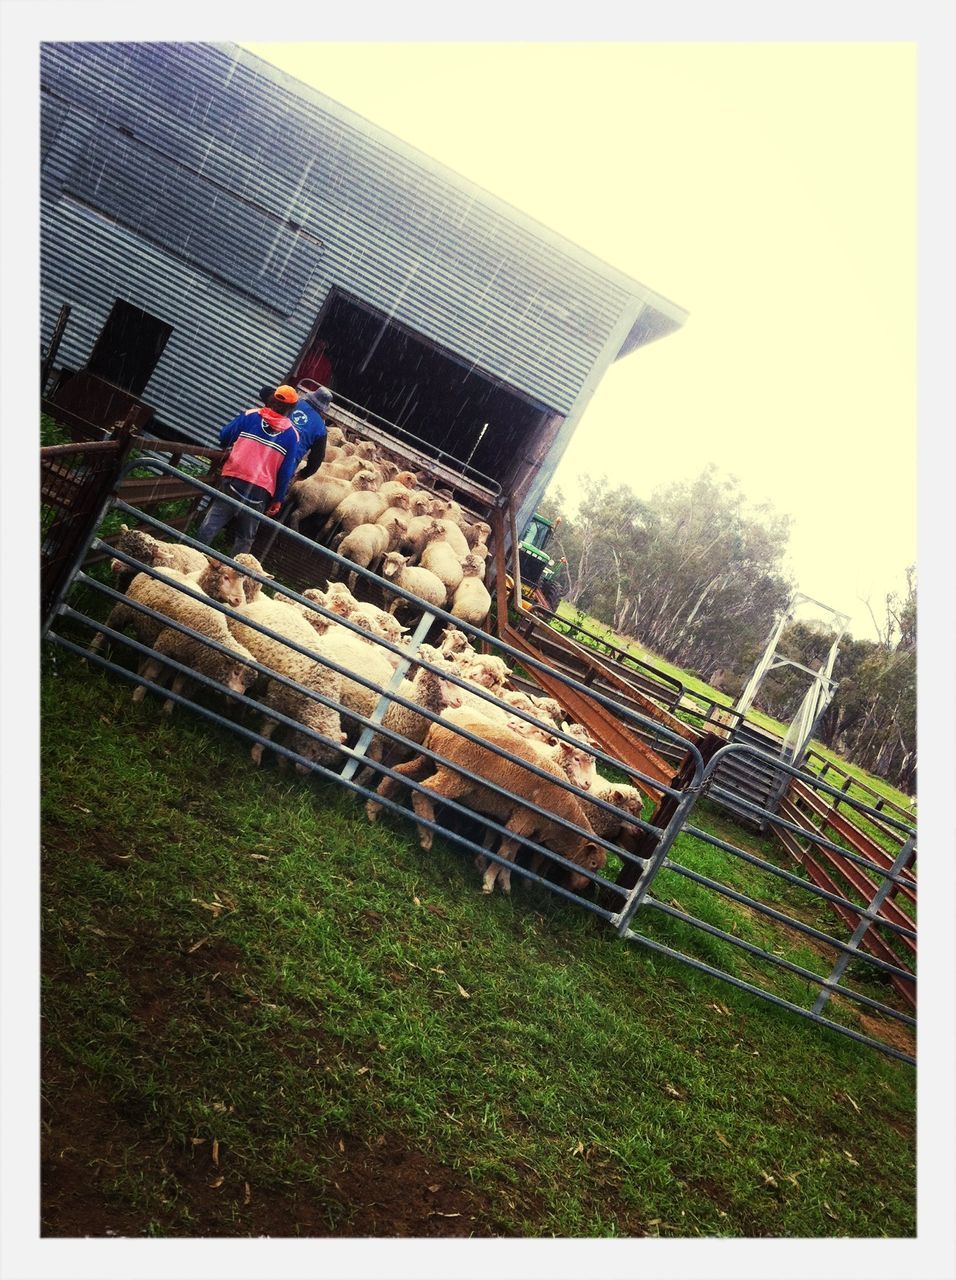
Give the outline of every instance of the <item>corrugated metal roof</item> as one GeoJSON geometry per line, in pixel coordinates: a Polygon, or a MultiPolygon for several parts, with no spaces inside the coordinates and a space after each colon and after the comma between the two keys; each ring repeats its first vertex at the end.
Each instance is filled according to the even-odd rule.
{"type": "Polygon", "coordinates": [[[331,285],[338,286],[560,413],[568,411],[619,321],[636,296],[647,303],[622,352],[680,326],[683,311],[352,112],[235,45],[83,43],[43,45],[43,318],[48,326],[63,301],[75,304],[62,356],[82,363],[113,299],[121,296],[173,325],[173,335],[145,396],[160,404],[170,425],[210,439],[213,427],[234,412],[237,387],[250,388],[291,366],[331,285]],[[210,427],[196,423],[196,386],[211,387],[202,411],[210,427]]]}

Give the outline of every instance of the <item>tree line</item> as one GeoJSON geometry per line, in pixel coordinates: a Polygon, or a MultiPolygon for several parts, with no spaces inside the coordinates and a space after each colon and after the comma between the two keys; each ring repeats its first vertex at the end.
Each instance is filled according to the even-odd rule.
{"type": "MultiPolygon", "coordinates": [[[[563,562],[559,584],[563,599],[673,663],[695,673],[733,697],[741,691],[765,645],[776,618],[786,609],[795,587],[783,565],[792,521],[766,504],[749,507],[735,477],[721,476],[711,464],[696,478],[671,484],[644,501],[625,484],[612,486],[607,478],[580,477],[580,496],[573,514],[560,487],[550,491],[539,509],[550,518],[562,517],[548,551],[563,562]]],[[[874,621],[879,640],[842,639],[834,674],[838,687],[817,735],[845,757],[911,793],[916,784],[916,576],[910,566],[905,593],[888,595],[874,621]]],[[[785,722],[794,716],[807,689],[807,676],[786,666],[765,678],[754,705],[785,722]]],[[[785,629],[777,652],[815,670],[826,657],[834,633],[818,625],[792,621],[785,629]]]]}

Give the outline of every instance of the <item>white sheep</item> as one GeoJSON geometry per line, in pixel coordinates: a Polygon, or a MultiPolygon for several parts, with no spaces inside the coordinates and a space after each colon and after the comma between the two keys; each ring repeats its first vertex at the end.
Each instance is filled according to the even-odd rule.
{"type": "Polygon", "coordinates": [[[450,600],[462,580],[463,572],[460,560],[449,542],[441,538],[427,542],[422,551],[419,564],[437,576],[445,587],[445,601],[450,600]]]}
{"type": "Polygon", "coordinates": [[[449,611],[454,616],[479,628],[483,626],[491,607],[491,597],[479,575],[483,568],[483,563],[480,558],[467,553],[462,561],[463,578],[454,595],[449,611]]]}
{"type": "MultiPolygon", "coordinates": [[[[244,604],[237,611],[243,617],[229,620],[230,630],[260,664],[302,686],[302,691],[273,680],[268,681],[263,700],[268,706],[312,730],[340,743],[344,741],[338,710],[316,701],[305,690],[321,693],[337,703],[342,699],[342,677],[324,664],[316,652],[305,654],[247,624],[259,623],[307,650],[315,650],[316,632],[299,611],[283,601],[263,597],[244,604]]],[[[328,764],[336,754],[334,749],[295,730],[289,740],[290,749],[315,763],[328,764]]],[[[280,723],[265,713],[259,732],[269,740],[280,723]]],[[[250,754],[255,764],[261,763],[263,744],[255,743],[250,754]]],[[[307,771],[306,766],[296,765],[300,771],[307,771]]]]}
{"type": "Polygon", "coordinates": [[[322,474],[326,468],[322,467],[306,480],[296,481],[290,486],[289,499],[291,506],[287,525],[294,530],[298,530],[302,520],[312,516],[328,516],[353,489],[351,481],[322,474]]]}
{"type": "Polygon", "coordinates": [[[331,512],[319,535],[320,541],[326,538],[335,530],[339,530],[345,535],[361,524],[374,522],[386,509],[388,503],[376,491],[377,479],[370,470],[362,470],[357,473],[352,482],[353,491],[345,496],[335,509],[331,512]]]}
{"type": "MultiPolygon", "coordinates": [[[[124,522],[120,529],[120,536],[116,539],[115,548],[147,565],[170,568],[186,573],[203,572],[211,559],[203,552],[185,545],[165,542],[143,529],[131,529],[124,522]]],[[[120,586],[125,587],[138,570],[118,559],[112,559],[110,569],[120,577],[120,586]]]]}
{"type": "Polygon", "coordinates": [[[406,533],[400,544],[400,549],[412,565],[417,564],[427,543],[445,537],[441,522],[430,516],[423,516],[413,516],[408,522],[406,533]]]}
{"type": "MultiPolygon", "coordinates": [[[[390,552],[385,557],[382,564],[382,576],[415,595],[426,605],[443,606],[446,598],[445,588],[440,578],[430,571],[408,563],[408,558],[397,552],[390,552]]],[[[396,595],[387,611],[393,614],[399,606],[407,606],[409,602],[396,595]]]]}
{"type": "MultiPolygon", "coordinates": [[[[388,549],[390,540],[389,531],[382,523],[364,523],[358,525],[343,537],[337,547],[337,553],[356,565],[366,568],[379,559],[388,549]]],[[[348,576],[349,590],[354,591],[358,575],[353,569],[348,576]]]]}
{"type": "MultiPolygon", "coordinates": [[[[159,566],[164,577],[158,580],[143,572],[135,573],[127,588],[127,599],[135,599],[167,616],[178,616],[168,610],[178,610],[183,593],[174,584],[179,582],[191,589],[232,606],[244,603],[244,594],[241,573],[229,566],[204,555],[204,566],[201,570],[187,574],[180,570],[159,566]],[[136,591],[131,595],[135,583],[136,591]]],[[[151,645],[165,625],[123,602],[119,602],[111,609],[105,624],[116,631],[131,625],[138,639],[151,645]]],[[[91,640],[89,651],[94,654],[100,649],[106,638],[104,632],[98,631],[91,640]]]]}

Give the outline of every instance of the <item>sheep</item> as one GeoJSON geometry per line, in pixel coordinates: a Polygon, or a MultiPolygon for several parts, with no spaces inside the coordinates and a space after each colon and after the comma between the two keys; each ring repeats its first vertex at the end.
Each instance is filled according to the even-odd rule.
{"type": "Polygon", "coordinates": [[[339,449],[347,442],[343,431],[340,427],[330,424],[327,428],[327,445],[339,449]]]}
{"type": "Polygon", "coordinates": [[[375,490],[377,480],[371,471],[363,470],[357,473],[352,482],[352,492],[346,495],[330,514],[319,535],[323,539],[339,528],[345,535],[361,524],[374,522],[385,510],[388,504],[375,490]]]}
{"type": "Polygon", "coordinates": [[[399,473],[398,477],[385,481],[379,488],[380,494],[388,500],[391,505],[400,507],[407,512],[410,508],[410,503],[412,495],[412,491],[410,487],[403,483],[399,477],[410,473],[399,473]]]}
{"type": "Polygon", "coordinates": [[[325,475],[322,467],[306,480],[296,481],[290,486],[289,499],[291,505],[288,524],[291,529],[298,530],[302,520],[311,516],[328,516],[353,489],[352,483],[348,480],[325,475]]]}
{"type": "Polygon", "coordinates": [[[461,582],[463,575],[461,563],[451,546],[445,539],[436,539],[426,543],[422,551],[419,563],[421,567],[435,574],[441,581],[445,589],[445,601],[450,600],[461,582]]]}
{"type": "Polygon", "coordinates": [[[487,618],[491,603],[490,594],[479,577],[482,561],[472,554],[467,554],[462,561],[463,578],[454,595],[449,611],[452,615],[477,627],[482,627],[487,618]]]}
{"type": "MultiPolygon", "coordinates": [[[[260,664],[310,690],[323,694],[336,702],[341,702],[342,677],[325,665],[315,653],[303,654],[246,623],[257,622],[308,650],[314,649],[316,633],[299,611],[282,601],[262,598],[243,604],[237,611],[242,618],[229,620],[230,631],[252,654],[260,664]]],[[[340,743],[345,740],[337,708],[324,706],[303,691],[269,679],[263,699],[266,705],[312,730],[340,743]]],[[[330,763],[336,750],[299,731],[293,731],[289,741],[290,750],[316,763],[330,763]]],[[[269,740],[280,723],[264,713],[259,733],[269,740]]],[[[256,742],[250,751],[253,763],[260,765],[264,745],[256,742]]],[[[307,766],[296,764],[299,772],[308,772],[307,766]]]]}
{"type": "Polygon", "coordinates": [[[484,580],[486,571],[486,563],[487,559],[490,554],[489,548],[483,544],[479,544],[470,554],[476,563],[476,572],[479,579],[484,580]]]}
{"type": "MultiPolygon", "coordinates": [[[[242,587],[237,572],[227,566],[214,566],[207,561],[206,571],[189,575],[175,569],[158,567],[158,578],[142,572],[135,575],[128,587],[127,600],[139,603],[233,650],[238,656],[233,660],[206,645],[200,639],[187,635],[136,609],[133,604],[118,602],[110,612],[105,625],[116,630],[131,626],[139,640],[219,681],[236,692],[245,692],[254,674],[243,662],[250,654],[236,646],[229,635],[224,615],[182,589],[192,589],[204,596],[213,594],[203,588],[211,588],[228,604],[235,606],[243,602],[242,587]],[[228,570],[224,576],[218,569],[228,570]]],[[[142,658],[137,669],[140,676],[154,681],[163,669],[161,658],[151,655],[142,658]]],[[[99,631],[90,643],[90,652],[97,652],[105,638],[105,632],[99,631]]],[[[181,692],[187,677],[178,672],[174,678],[174,692],[181,692]]],[[[142,701],[146,687],[139,684],[131,696],[134,702],[142,701]]],[[[172,710],[173,702],[169,700],[163,705],[166,715],[172,710]]]]}
{"type": "MultiPolygon", "coordinates": [[[[583,748],[556,737],[543,728],[515,716],[508,716],[505,722],[506,727],[534,742],[544,754],[553,760],[572,783],[583,790],[591,790],[596,774],[593,756],[583,748]]],[[[592,821],[595,832],[600,833],[596,824],[592,821]]]]}
{"type": "MultiPolygon", "coordinates": [[[[397,552],[390,552],[385,557],[382,564],[382,576],[415,595],[425,604],[440,607],[444,605],[446,597],[445,588],[441,580],[431,571],[409,564],[408,558],[397,552]]],[[[396,595],[389,606],[388,612],[394,614],[397,608],[408,603],[403,598],[396,595]]]]}
{"type": "MultiPolygon", "coordinates": [[[[364,523],[358,525],[343,537],[337,547],[338,554],[349,560],[354,564],[366,568],[384,554],[388,550],[390,539],[389,530],[379,523],[364,523]]],[[[358,575],[353,569],[348,575],[348,588],[354,592],[358,575]]]]}
{"type": "Polygon", "coordinates": [[[560,704],[552,697],[531,695],[539,713],[542,717],[553,721],[556,727],[561,727],[565,712],[560,704]]]}
{"type": "Polygon", "coordinates": [[[386,550],[397,550],[407,532],[408,520],[408,514],[393,506],[388,508],[378,517],[374,523],[384,528],[388,536],[388,542],[386,550]]]}
{"type": "Polygon", "coordinates": [[[460,529],[463,518],[462,507],[450,496],[440,495],[433,498],[430,512],[434,517],[452,520],[460,529]]]}
{"type": "MultiPolygon", "coordinates": [[[[145,573],[136,573],[128,585],[127,596],[171,617],[167,609],[178,609],[176,598],[184,594],[169,584],[178,582],[203,594],[235,607],[244,601],[242,575],[230,566],[204,556],[205,567],[200,570],[189,574],[177,569],[160,566],[164,581],[157,580],[145,573]],[[134,594],[132,588],[138,583],[134,594]]],[[[164,624],[119,601],[107,616],[106,625],[117,630],[132,624],[138,639],[151,645],[163,628],[164,624]]],[[[95,653],[100,649],[106,638],[104,632],[99,631],[92,637],[88,652],[95,653]]]]}
{"type": "MultiPolygon", "coordinates": [[[[323,592],[316,588],[307,589],[303,594],[306,599],[312,600],[367,631],[397,644],[402,642],[407,628],[401,625],[392,615],[370,603],[356,600],[344,583],[334,582],[328,585],[328,590],[323,592]]],[[[400,659],[388,651],[382,650],[384,657],[397,663],[400,659]]],[[[314,611],[309,610],[307,616],[316,617],[314,611]]]]}
{"type": "Polygon", "coordinates": [[[415,516],[409,520],[406,533],[400,544],[400,549],[408,558],[410,564],[417,564],[427,543],[443,537],[444,533],[441,523],[437,520],[430,516],[415,516]]]}
{"type": "Polygon", "coordinates": [[[459,526],[455,521],[447,517],[436,517],[437,523],[441,526],[444,536],[460,559],[462,560],[469,554],[469,547],[459,526]]]}
{"type": "MultiPolygon", "coordinates": [[[[458,708],[461,704],[460,690],[439,674],[420,666],[412,679],[404,679],[397,690],[399,695],[438,716],[449,708],[458,708]]],[[[395,701],[391,701],[382,720],[383,726],[416,743],[421,743],[433,721],[395,701]]],[[[377,762],[381,761],[388,746],[390,761],[408,758],[409,748],[386,739],[378,733],[370,742],[365,758],[377,762]]],[[[361,783],[369,777],[373,770],[367,769],[356,779],[361,783]]]]}
{"type": "Polygon", "coordinates": [[[492,534],[490,525],[483,521],[478,521],[471,524],[463,524],[463,532],[470,549],[474,551],[477,547],[486,545],[488,537],[492,534]]]}
{"type": "MultiPolygon", "coordinates": [[[[125,523],[120,526],[120,533],[114,548],[150,566],[173,568],[184,573],[204,572],[210,558],[204,552],[181,544],[173,544],[158,539],[144,529],[131,529],[125,523]]],[[[110,569],[119,577],[119,587],[124,590],[138,571],[121,560],[113,558],[110,569]]]]}
{"type": "MultiPolygon", "coordinates": [[[[234,557],[236,563],[257,573],[268,579],[273,579],[274,575],[267,572],[255,556],[248,552],[241,552],[234,557]]],[[[243,575],[242,583],[245,601],[250,602],[259,598],[263,585],[250,577],[243,575]]]]}
{"type": "MultiPolygon", "coordinates": [[[[511,834],[502,838],[499,856],[511,862],[521,841],[529,839],[544,844],[584,869],[597,872],[606,864],[606,851],[585,835],[574,832],[454,770],[455,765],[491,782],[588,832],[590,828],[580,801],[558,783],[565,780],[557,765],[543,756],[536,746],[505,727],[490,726],[465,708],[445,711],[446,722],[431,724],[423,743],[426,749],[441,757],[436,761],[422,755],[395,767],[395,773],[417,782],[432,795],[414,791],[411,804],[417,817],[434,822],[434,799],[455,801],[501,822],[511,834]],[[524,766],[502,758],[501,749],[554,775],[555,781],[530,773],[524,766]],[[487,746],[463,739],[453,726],[460,727],[483,739],[487,746]]],[[[504,894],[510,893],[510,867],[493,861],[484,871],[482,892],[492,894],[496,881],[504,894]]],[[[377,787],[378,797],[389,798],[399,787],[398,779],[384,776],[377,787]]],[[[575,872],[567,872],[566,883],[574,893],[587,887],[588,877],[575,872]]],[[[433,841],[432,831],[419,824],[418,830],[421,847],[429,851],[433,841]]],[[[375,822],[382,805],[371,798],[365,807],[369,822],[375,822]]]]}
{"type": "MultiPolygon", "coordinates": [[[[174,628],[167,627],[160,631],[153,645],[156,658],[150,657],[141,666],[140,675],[147,679],[156,680],[163,668],[162,657],[168,657],[217,681],[237,693],[245,693],[258,674],[247,662],[254,655],[233,637],[229,630],[225,616],[199,602],[188,599],[181,593],[181,609],[174,620],[179,621],[229,649],[234,656],[229,656],[174,628]]],[[[176,671],[169,688],[172,694],[184,694],[194,685],[186,673],[176,671]]],[[[163,713],[170,716],[176,703],[170,697],[163,703],[163,713]]],[[[145,686],[140,685],[134,692],[132,701],[141,701],[145,693],[145,686]]]]}

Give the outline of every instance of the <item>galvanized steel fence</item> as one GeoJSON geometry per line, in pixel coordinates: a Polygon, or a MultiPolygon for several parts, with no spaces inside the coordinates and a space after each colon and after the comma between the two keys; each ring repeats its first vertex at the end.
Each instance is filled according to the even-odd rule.
{"type": "MultiPolygon", "coordinates": [[[[557,741],[584,745],[569,733],[498,697],[421,653],[420,645],[442,625],[456,627],[482,652],[497,654],[533,681],[537,671],[554,679],[555,668],[438,608],[426,607],[411,593],[323,547],[320,561],[340,577],[352,570],[383,605],[397,598],[419,618],[407,644],[392,644],[281,582],[247,569],[118,497],[115,491],[98,512],[44,630],[45,639],[296,764],[302,772],[333,782],[502,867],[611,925],[621,937],[695,968],[748,993],[904,1061],[914,1061],[907,1039],[916,1020],[901,1004],[915,1005],[915,975],[903,965],[864,949],[868,938],[885,935],[915,944],[916,928],[885,917],[886,903],[914,884],[905,867],[915,848],[914,829],[881,811],[879,817],[900,835],[900,848],[888,867],[862,857],[817,829],[768,813],[773,825],[863,866],[879,887],[870,901],[821,886],[757,853],[689,821],[694,807],[708,791],[715,795],[714,772],[725,755],[755,748],[731,743],[706,763],[697,747],[668,728],[561,672],[563,686],[586,696],[647,737],[682,750],[681,786],[670,786],[594,746],[585,747],[605,776],[622,777],[648,796],[669,796],[672,813],[660,826],[637,814],[501,748],[495,754],[574,797],[583,809],[566,808],[574,815],[602,810],[618,824],[615,839],[597,838],[587,820],[582,824],[456,762],[454,772],[467,778],[503,812],[530,811],[551,831],[602,845],[608,861],[596,871],[555,851],[552,838],[522,839],[517,864],[493,846],[513,835],[506,821],[430,791],[427,767],[418,780],[396,770],[394,761],[369,759],[368,750],[376,736],[394,750],[440,765],[441,755],[383,722],[391,704],[397,704],[481,747],[485,739],[400,693],[402,680],[421,667],[557,741]],[[258,681],[242,694],[164,654],[163,665],[199,684],[197,695],[169,689],[126,664],[155,657],[152,646],[104,624],[105,607],[118,602],[233,659],[234,652],[180,620],[154,611],[87,570],[86,559],[105,549],[130,569],[158,577],[157,571],[97,539],[97,527],[109,508],[161,537],[201,550],[220,562],[231,565],[301,610],[337,624],[391,656],[395,675],[384,684],[296,642],[208,596],[203,604],[355,682],[375,695],[374,710],[367,715],[254,659],[245,659],[258,681]],[[346,745],[277,710],[257,689],[271,681],[338,713],[349,738],[346,745]],[[433,820],[394,795],[377,793],[383,778],[442,803],[433,820]],[[819,907],[837,905],[853,922],[844,938],[820,926],[819,907]],[[271,722],[315,743],[311,759],[264,731],[271,722]],[[679,881],[693,886],[697,913],[668,897],[667,885],[679,881]],[[775,906],[747,892],[756,877],[789,897],[775,906]],[[652,838],[651,852],[638,856],[629,848],[628,831],[652,838]],[[110,656],[89,650],[89,636],[103,631],[113,645],[110,656]],[[740,971],[743,961],[770,968],[770,979],[740,971]],[[797,936],[805,947],[795,955],[783,955],[781,943],[797,936]],[[847,985],[846,972],[851,965],[863,988],[847,985]],[[838,1014],[827,1018],[822,1011],[837,996],[838,1014]],[[258,728],[246,721],[251,712],[263,717],[258,728]],[[799,915],[783,909],[796,897],[799,915]],[[524,863],[529,854],[539,856],[542,865],[524,863]],[[883,1032],[894,1025],[903,1035],[883,1032]]],[[[867,815],[876,811],[818,779],[775,761],[803,784],[867,815]]],[[[187,481],[201,495],[225,496],[159,458],[138,457],[134,465],[187,481]]],[[[266,518],[277,536],[305,548],[314,546],[308,538],[266,518]]]]}

